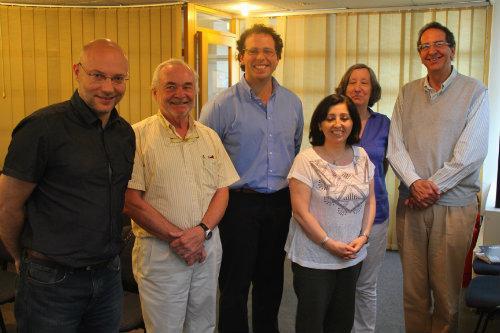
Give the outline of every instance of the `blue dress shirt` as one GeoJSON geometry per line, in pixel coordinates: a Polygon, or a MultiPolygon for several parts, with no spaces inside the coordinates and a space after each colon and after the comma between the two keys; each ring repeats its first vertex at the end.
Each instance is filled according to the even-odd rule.
{"type": "Polygon", "coordinates": [[[271,193],[287,187],[287,175],[294,159],[300,149],[304,124],[301,100],[295,94],[283,87],[273,78],[273,92],[266,105],[254,94],[244,77],[239,82],[219,94],[202,108],[200,121],[215,130],[219,135],[241,179],[232,185],[231,189],[248,188],[263,193],[271,193]]]}
{"type": "Polygon", "coordinates": [[[388,194],[386,188],[384,169],[384,160],[386,156],[388,137],[390,125],[390,121],[388,117],[382,114],[369,110],[371,116],[368,119],[360,141],[359,146],[363,147],[368,154],[371,161],[375,166],[374,182],[374,186],[376,201],[376,214],[374,222],[376,224],[381,223],[388,219],[389,215],[389,209],[388,194]]]}

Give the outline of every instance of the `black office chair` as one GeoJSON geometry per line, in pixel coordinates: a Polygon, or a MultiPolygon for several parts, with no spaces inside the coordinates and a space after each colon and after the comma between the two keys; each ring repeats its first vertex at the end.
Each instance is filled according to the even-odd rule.
{"type": "Polygon", "coordinates": [[[490,264],[478,258],[475,258],[472,265],[473,265],[473,269],[476,274],[481,275],[500,275],[500,264],[498,263],[494,263],[490,264]]]}
{"type": "Polygon", "coordinates": [[[483,274],[476,277],[472,280],[467,290],[465,297],[466,306],[476,309],[480,315],[474,331],[475,333],[480,332],[484,333],[490,320],[496,315],[500,313],[500,265],[496,264],[489,264],[476,258],[473,263],[473,269],[476,274],[483,274]]]}
{"type": "MultiPolygon", "coordinates": [[[[0,271],[0,306],[9,303],[14,302],[15,298],[15,292],[17,276],[16,272],[8,271],[8,264],[13,262],[12,258],[5,248],[0,239],[0,265],[2,268],[0,271]]],[[[1,333],[5,333],[7,332],[4,320],[3,315],[0,307],[0,327],[1,333]]]]}
{"type": "Polygon", "coordinates": [[[121,260],[121,267],[122,281],[124,292],[122,319],[119,332],[127,332],[131,330],[141,328],[145,330],[137,284],[134,278],[132,268],[132,249],[134,244],[135,238],[130,226],[125,226],[122,231],[122,235],[124,243],[120,256],[121,260]]]}

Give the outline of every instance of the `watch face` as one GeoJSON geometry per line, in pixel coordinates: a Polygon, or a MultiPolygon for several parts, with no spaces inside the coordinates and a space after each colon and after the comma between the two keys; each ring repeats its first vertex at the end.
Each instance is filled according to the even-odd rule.
{"type": "Polygon", "coordinates": [[[208,240],[212,237],[212,232],[211,230],[207,230],[205,233],[205,239],[208,240]]]}

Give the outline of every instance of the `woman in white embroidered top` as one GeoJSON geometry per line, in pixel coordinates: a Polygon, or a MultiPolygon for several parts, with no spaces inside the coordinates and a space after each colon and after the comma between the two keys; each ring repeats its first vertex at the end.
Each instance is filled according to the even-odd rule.
{"type": "Polygon", "coordinates": [[[323,99],[316,108],[311,118],[309,138],[313,147],[302,151],[296,158],[288,176],[292,203],[293,217],[285,247],[292,264],[294,290],[298,299],[296,326],[296,333],[335,332],[350,332],[353,324],[356,281],[360,271],[362,261],[366,256],[366,246],[375,215],[374,176],[374,167],[363,148],[354,145],[359,141],[361,122],[355,106],[349,97],[333,94],[323,99]]]}

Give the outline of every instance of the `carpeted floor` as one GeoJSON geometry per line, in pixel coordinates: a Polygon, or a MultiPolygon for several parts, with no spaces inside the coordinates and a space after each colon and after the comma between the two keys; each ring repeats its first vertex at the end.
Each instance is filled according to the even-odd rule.
{"type": "MultiPolygon", "coordinates": [[[[401,266],[398,252],[387,251],[379,279],[378,294],[378,304],[376,333],[404,333],[404,327],[402,297],[402,279],[401,266]]],[[[297,301],[293,289],[290,262],[287,260],[285,264],[285,275],[284,292],[279,317],[280,332],[284,333],[294,333],[294,326],[296,306],[297,301]]],[[[459,333],[468,333],[473,332],[478,317],[473,311],[467,308],[462,304],[460,308],[459,333]]],[[[7,327],[8,333],[14,333],[16,329],[13,313],[13,304],[6,304],[1,307],[7,327]]],[[[487,333],[500,332],[500,317],[492,321],[488,327],[487,333]]],[[[142,330],[137,330],[133,333],[138,333],[143,332],[142,330]]]]}

